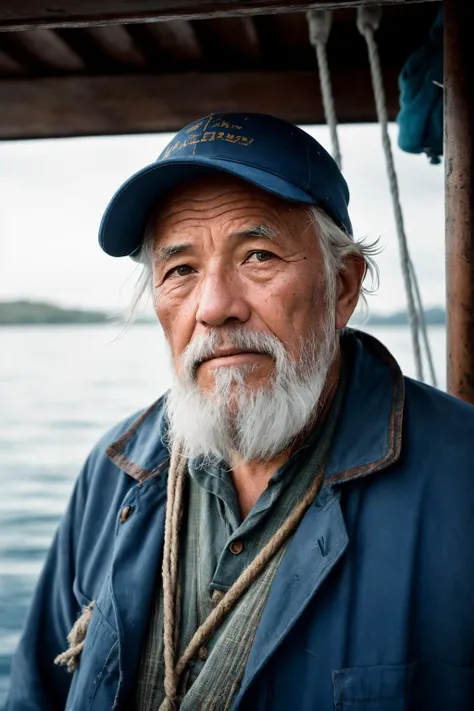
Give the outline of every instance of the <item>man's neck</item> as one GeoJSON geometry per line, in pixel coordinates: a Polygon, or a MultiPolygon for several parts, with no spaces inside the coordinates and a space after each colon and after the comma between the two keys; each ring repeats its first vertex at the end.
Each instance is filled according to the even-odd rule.
{"type": "Polygon", "coordinates": [[[317,411],[308,426],[291,446],[269,461],[242,461],[237,458],[231,463],[233,484],[236,491],[242,520],[244,520],[260,496],[267,487],[269,481],[273,475],[288,459],[315,426],[325,419],[337,389],[340,371],[340,354],[335,359],[330,370],[319,402],[317,411]]]}

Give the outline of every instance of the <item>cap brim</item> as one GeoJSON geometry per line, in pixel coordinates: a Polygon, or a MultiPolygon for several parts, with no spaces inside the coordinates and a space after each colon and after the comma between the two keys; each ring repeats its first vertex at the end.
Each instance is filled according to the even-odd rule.
{"type": "Polygon", "coordinates": [[[138,251],[142,242],[147,220],[155,203],[171,189],[182,182],[214,172],[225,172],[236,176],[271,193],[290,201],[314,205],[315,201],[310,194],[276,175],[241,163],[213,158],[209,159],[199,156],[192,156],[190,160],[171,160],[153,164],[136,173],[120,187],[111,200],[103,216],[99,230],[99,244],[107,254],[117,257],[132,255],[138,251]]]}

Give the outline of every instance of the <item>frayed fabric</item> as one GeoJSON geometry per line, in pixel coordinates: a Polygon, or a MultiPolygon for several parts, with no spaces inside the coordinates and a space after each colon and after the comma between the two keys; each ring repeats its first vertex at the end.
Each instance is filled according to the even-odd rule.
{"type": "Polygon", "coordinates": [[[66,666],[68,672],[72,674],[77,668],[82,651],[84,647],[87,632],[95,604],[93,600],[89,605],[83,606],[82,613],[75,623],[67,637],[69,644],[69,648],[55,658],[54,663],[60,666],[66,666]]]}

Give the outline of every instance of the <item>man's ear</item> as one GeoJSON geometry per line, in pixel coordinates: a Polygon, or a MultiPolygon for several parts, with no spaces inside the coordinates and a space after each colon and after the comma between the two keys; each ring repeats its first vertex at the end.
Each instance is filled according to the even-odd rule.
{"type": "Polygon", "coordinates": [[[340,329],[345,327],[353,313],[359,299],[361,289],[366,270],[366,263],[363,257],[358,254],[350,254],[344,261],[344,266],[339,272],[336,279],[335,329],[340,329]]]}

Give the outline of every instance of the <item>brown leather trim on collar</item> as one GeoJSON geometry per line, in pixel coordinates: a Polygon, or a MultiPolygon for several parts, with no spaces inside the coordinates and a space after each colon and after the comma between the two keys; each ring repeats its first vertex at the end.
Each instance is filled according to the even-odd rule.
{"type": "Polygon", "coordinates": [[[374,338],[360,331],[358,336],[367,342],[376,344],[377,356],[387,364],[393,375],[393,396],[389,427],[389,437],[388,450],[385,456],[379,459],[338,473],[328,478],[327,483],[332,484],[338,484],[372,474],[386,468],[398,460],[401,454],[403,421],[405,397],[405,384],[404,377],[396,361],[388,350],[374,338]]]}
{"type": "Polygon", "coordinates": [[[141,467],[132,461],[125,455],[118,453],[111,453],[111,446],[106,451],[106,453],[114,464],[137,481],[141,483],[150,478],[159,475],[169,461],[169,457],[157,467],[151,471],[141,467]]]}
{"type": "Polygon", "coordinates": [[[132,438],[140,426],[155,409],[157,404],[156,402],[151,406],[135,420],[126,432],[106,449],[105,453],[116,466],[136,480],[141,483],[147,479],[160,473],[169,460],[167,459],[152,471],[142,467],[130,460],[123,452],[126,445],[132,438]]]}

